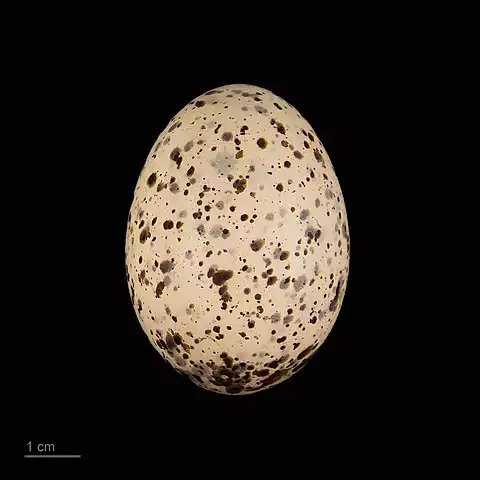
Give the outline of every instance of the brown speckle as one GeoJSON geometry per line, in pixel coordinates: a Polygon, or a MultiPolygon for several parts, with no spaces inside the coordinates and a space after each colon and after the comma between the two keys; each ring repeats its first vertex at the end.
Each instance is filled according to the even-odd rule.
{"type": "Polygon", "coordinates": [[[294,151],[294,156],[298,159],[302,159],[303,157],[302,153],[297,150],[294,151]]]}
{"type": "Polygon", "coordinates": [[[205,101],[201,100],[199,102],[198,100],[195,104],[196,107],[200,107],[199,108],[204,106],[205,105],[205,101]]]}

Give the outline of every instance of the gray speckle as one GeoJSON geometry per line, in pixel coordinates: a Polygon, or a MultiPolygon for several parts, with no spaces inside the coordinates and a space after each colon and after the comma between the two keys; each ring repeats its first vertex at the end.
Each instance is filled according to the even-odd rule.
{"type": "Polygon", "coordinates": [[[294,286],[294,290],[297,292],[301,290],[305,287],[307,281],[306,279],[306,275],[301,275],[301,276],[295,279],[294,286]]]}
{"type": "Polygon", "coordinates": [[[219,238],[222,234],[222,230],[223,230],[221,225],[216,225],[212,227],[209,233],[213,238],[219,238]]]}
{"type": "Polygon", "coordinates": [[[300,220],[306,220],[310,214],[310,211],[307,209],[305,209],[301,211],[300,216],[300,220]]]}
{"type": "Polygon", "coordinates": [[[234,155],[231,154],[224,150],[224,153],[218,153],[216,157],[210,162],[211,166],[217,170],[218,174],[222,174],[226,175],[234,168],[235,168],[238,162],[234,155]]]}
{"type": "Polygon", "coordinates": [[[281,317],[281,314],[278,312],[277,312],[270,316],[270,318],[272,323],[276,323],[280,321],[281,317]]]}

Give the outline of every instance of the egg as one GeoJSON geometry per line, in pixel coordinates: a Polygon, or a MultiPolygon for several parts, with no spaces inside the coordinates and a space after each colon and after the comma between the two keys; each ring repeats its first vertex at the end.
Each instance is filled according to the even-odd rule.
{"type": "Polygon", "coordinates": [[[128,288],[139,323],[155,349],[176,370],[207,390],[224,394],[249,394],[270,388],[288,379],[305,366],[325,340],[334,325],[343,301],[349,272],[350,239],[345,205],[338,179],[326,150],[309,123],[291,104],[266,89],[251,85],[235,84],[213,89],[192,100],[170,122],[154,144],[138,179],[128,219],[125,254],[128,288]]]}

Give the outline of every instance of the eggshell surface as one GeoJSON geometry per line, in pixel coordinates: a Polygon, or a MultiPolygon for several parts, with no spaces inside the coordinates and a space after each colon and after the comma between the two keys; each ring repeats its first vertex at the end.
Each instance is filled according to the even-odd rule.
{"type": "Polygon", "coordinates": [[[350,241],[346,210],[340,186],[327,152],[310,125],[292,105],[269,91],[257,86],[238,84],[216,88],[194,99],[173,118],[152,147],[137,183],[128,219],[125,254],[128,286],[138,320],[153,346],[166,361],[200,387],[223,394],[248,394],[269,388],[287,379],[304,367],[327,337],[339,313],[343,301],[349,270],[350,241]]]}

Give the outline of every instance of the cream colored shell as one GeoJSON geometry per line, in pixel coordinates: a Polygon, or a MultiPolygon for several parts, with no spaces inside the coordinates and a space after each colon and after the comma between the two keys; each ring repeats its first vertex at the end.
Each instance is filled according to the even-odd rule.
{"type": "Polygon", "coordinates": [[[328,335],[338,315],[343,300],[349,269],[349,234],[346,210],[339,183],[327,153],[310,125],[291,104],[269,91],[255,86],[239,84],[221,87],[197,97],[174,117],[152,147],[137,183],[129,216],[126,240],[126,261],[128,285],[137,317],[155,349],[177,370],[187,375],[199,386],[221,393],[247,394],[268,388],[288,378],[304,366],[328,335]]]}

